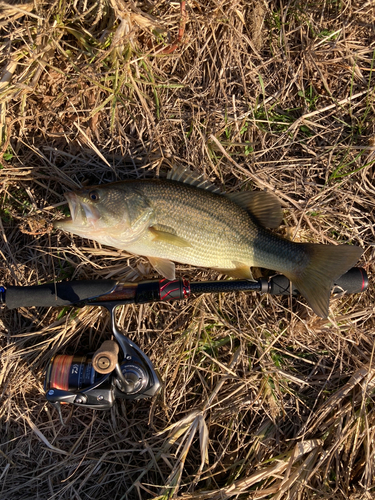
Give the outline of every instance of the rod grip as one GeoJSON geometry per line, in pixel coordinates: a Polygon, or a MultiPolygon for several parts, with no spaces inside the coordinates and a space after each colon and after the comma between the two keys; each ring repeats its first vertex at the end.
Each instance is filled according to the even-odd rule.
{"type": "Polygon", "coordinates": [[[7,288],[5,292],[5,301],[8,308],[11,309],[19,307],[25,307],[36,306],[49,307],[73,305],[85,300],[94,298],[111,292],[116,285],[116,280],[79,280],[31,286],[12,286],[7,288]]]}
{"type": "MultiPolygon", "coordinates": [[[[342,292],[351,293],[360,293],[366,290],[368,286],[368,277],[366,271],[360,267],[354,267],[336,280],[332,289],[332,293],[338,293],[342,292]]],[[[290,282],[288,278],[282,275],[277,275],[269,280],[269,286],[268,293],[275,295],[298,295],[299,293],[297,289],[293,285],[290,291],[290,282]]]]}

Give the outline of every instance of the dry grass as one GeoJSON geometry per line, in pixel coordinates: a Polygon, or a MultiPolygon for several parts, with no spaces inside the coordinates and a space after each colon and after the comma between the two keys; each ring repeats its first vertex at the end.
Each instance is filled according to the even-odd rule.
{"type": "MultiPolygon", "coordinates": [[[[354,0],[295,1],[219,0],[176,2],[109,0],[46,1],[1,3],[0,91],[1,177],[1,280],[4,285],[28,285],[54,280],[108,277],[127,278],[150,276],[151,269],[145,260],[49,229],[51,221],[65,211],[63,192],[87,182],[94,183],[133,177],[153,177],[166,172],[172,163],[188,165],[228,191],[264,187],[276,192],[286,208],[281,232],[298,241],[353,242],[365,249],[361,263],[370,275],[370,288],[365,294],[331,300],[331,318],[320,320],[302,302],[246,294],[199,297],[186,303],[122,307],[117,318],[122,329],[149,355],[165,381],[162,394],[153,401],[125,403],[119,400],[111,411],[103,412],[63,407],[67,425],[62,427],[54,410],[46,404],[43,389],[44,370],[52,353],[94,349],[109,335],[107,316],[100,310],[2,309],[0,347],[0,499],[136,499],[140,498],[221,499],[369,499],[375,496],[374,313],[374,288],[371,281],[374,270],[375,142],[374,105],[374,3],[354,0]]],[[[177,266],[178,274],[196,280],[216,276],[206,270],[177,266]]]]}

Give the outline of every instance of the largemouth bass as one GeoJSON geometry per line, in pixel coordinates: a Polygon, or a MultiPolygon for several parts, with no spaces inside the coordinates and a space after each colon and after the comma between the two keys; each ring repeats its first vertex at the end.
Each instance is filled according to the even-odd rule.
{"type": "Polygon", "coordinates": [[[168,279],[175,279],[175,267],[173,261],[200,267],[209,267],[236,278],[251,278],[250,266],[262,267],[283,273],[293,282],[317,315],[326,318],[328,314],[330,291],[334,281],[354,265],[363,253],[361,248],[349,245],[328,245],[292,242],[273,233],[265,227],[277,227],[282,219],[281,207],[277,198],[266,192],[245,192],[227,195],[217,193],[213,186],[190,172],[176,169],[166,180],[130,180],[89,187],[65,195],[70,206],[71,218],[56,221],[53,226],[78,235],[138,255],[146,256],[155,270],[168,279]]]}

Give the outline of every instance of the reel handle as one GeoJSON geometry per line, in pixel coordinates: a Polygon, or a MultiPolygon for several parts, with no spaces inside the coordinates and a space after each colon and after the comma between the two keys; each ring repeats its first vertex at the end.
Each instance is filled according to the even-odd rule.
{"type": "Polygon", "coordinates": [[[115,368],[118,362],[119,346],[115,341],[111,340],[105,340],[101,346],[94,354],[92,360],[93,367],[95,371],[101,374],[108,374],[112,372],[115,368]]]}

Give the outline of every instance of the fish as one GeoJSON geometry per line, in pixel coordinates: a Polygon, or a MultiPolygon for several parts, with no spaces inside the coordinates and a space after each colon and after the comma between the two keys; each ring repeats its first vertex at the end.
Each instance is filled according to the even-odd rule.
{"type": "Polygon", "coordinates": [[[77,191],[65,193],[70,209],[71,217],[54,222],[54,227],[109,246],[125,250],[132,254],[147,257],[155,270],[169,280],[175,279],[175,262],[213,269],[230,277],[252,279],[251,267],[265,268],[283,274],[289,278],[316,314],[324,319],[328,316],[330,292],[335,280],[356,264],[364,251],[356,245],[329,245],[313,243],[299,243],[286,239],[271,231],[280,225],[283,215],[280,202],[276,196],[267,191],[247,191],[225,194],[207,180],[187,169],[173,168],[166,178],[127,180],[93,186],[87,186],[77,191]]]}

